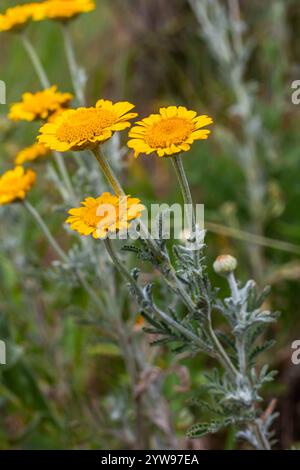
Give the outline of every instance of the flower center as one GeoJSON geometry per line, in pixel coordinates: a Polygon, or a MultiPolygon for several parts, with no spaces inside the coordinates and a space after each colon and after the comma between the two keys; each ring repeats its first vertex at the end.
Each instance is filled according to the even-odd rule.
{"type": "Polygon", "coordinates": [[[171,118],[167,118],[155,123],[146,130],[145,136],[145,140],[147,144],[154,148],[162,148],[167,147],[173,144],[179,144],[184,142],[188,138],[190,134],[194,129],[193,123],[183,118],[175,117],[171,118]]]}
{"type": "Polygon", "coordinates": [[[62,123],[61,124],[57,131],[57,137],[59,141],[68,143],[84,141],[93,139],[93,137],[101,135],[105,129],[115,123],[117,119],[116,114],[112,111],[104,109],[87,108],[77,110],[73,115],[62,123]]]}

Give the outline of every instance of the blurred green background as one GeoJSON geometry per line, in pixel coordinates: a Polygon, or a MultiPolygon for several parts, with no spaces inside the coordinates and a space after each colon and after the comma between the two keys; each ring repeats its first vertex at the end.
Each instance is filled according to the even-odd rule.
{"type": "MultiPolygon", "coordinates": [[[[291,83],[300,77],[300,51],[299,46],[300,5],[298,0],[241,1],[237,19],[231,9],[237,2],[218,1],[242,27],[242,55],[236,54],[226,65],[212,47],[222,49],[222,43],[211,43],[190,1],[184,0],[98,0],[96,10],[77,19],[71,25],[78,61],[88,74],[87,99],[91,106],[97,99],[128,100],[136,104],[138,113],[143,116],[163,105],[183,105],[214,118],[215,123],[209,140],[195,145],[184,160],[195,201],[205,203],[205,220],[207,224],[207,264],[214,283],[226,291],[224,282],[212,272],[211,265],[217,255],[228,251],[239,259],[239,278],[244,281],[251,275],[261,285],[268,283],[273,287],[269,306],[282,312],[278,325],[270,327],[269,336],[278,342],[263,359],[279,370],[279,375],[266,391],[266,403],[274,397],[281,416],[276,424],[278,447],[287,448],[300,442],[300,367],[291,364],[291,341],[300,338],[299,284],[300,276],[300,200],[299,107],[291,102],[291,83]],[[250,151],[251,169],[242,159],[241,150],[250,151]],[[237,107],[246,96],[250,101],[249,109],[240,111],[237,107]],[[241,70],[237,90],[231,70],[241,70]]],[[[124,448],[127,444],[123,434],[118,432],[120,417],[127,415],[128,381],[118,349],[110,346],[93,348],[102,329],[79,324],[80,309],[89,308],[85,293],[78,287],[68,289],[49,274],[48,269],[55,256],[32,221],[18,207],[4,207],[0,212],[0,339],[8,340],[10,363],[0,367],[0,448],[124,448]]],[[[0,108],[0,150],[1,172],[10,167],[17,150],[33,142],[38,124],[10,124],[6,118],[9,104],[19,100],[24,91],[37,91],[41,87],[16,34],[1,33],[0,78],[7,83],[7,105],[0,108]]],[[[163,348],[154,364],[167,372],[160,392],[171,405],[174,421],[172,432],[182,447],[197,446],[211,448],[236,446],[232,432],[204,440],[201,444],[189,442],[184,437],[186,427],[193,422],[196,411],[187,403],[188,394],[201,383],[203,371],[212,364],[204,358],[181,358],[184,371],[173,370],[173,353],[163,348]],[[177,393],[178,379],[189,371],[189,384],[182,393],[177,393]]],[[[129,152],[124,157],[123,183],[130,194],[138,195],[145,203],[181,201],[169,162],[150,157],[135,161],[129,152]]],[[[64,55],[61,32],[57,24],[51,21],[31,25],[28,32],[53,83],[62,91],[70,91],[72,87],[64,55]]],[[[59,204],[50,186],[36,185],[32,198],[48,219],[53,232],[67,245],[61,226],[64,217],[59,208],[53,213],[53,204],[59,204]]],[[[1,11],[11,5],[11,1],[1,0],[1,11]]]]}

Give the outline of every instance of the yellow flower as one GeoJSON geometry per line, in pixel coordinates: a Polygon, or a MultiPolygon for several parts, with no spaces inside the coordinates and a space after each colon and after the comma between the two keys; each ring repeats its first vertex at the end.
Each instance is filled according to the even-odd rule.
{"type": "Polygon", "coordinates": [[[0,177],[0,205],[8,204],[16,200],[23,200],[28,192],[34,184],[36,179],[36,175],[34,171],[30,170],[25,171],[23,167],[17,165],[13,170],[9,170],[0,177]]]}
{"type": "Polygon", "coordinates": [[[40,9],[36,11],[34,18],[35,20],[52,19],[62,21],[67,21],[79,15],[79,14],[89,12],[95,9],[95,4],[94,0],[48,0],[40,3],[40,9]]]}
{"type": "Polygon", "coordinates": [[[17,155],[15,159],[15,164],[17,165],[21,165],[26,162],[35,160],[46,155],[50,152],[49,151],[43,144],[39,143],[34,143],[34,144],[21,150],[17,155]]]}
{"type": "Polygon", "coordinates": [[[128,112],[135,106],[128,102],[123,102],[113,103],[107,100],[99,100],[94,107],[86,108],[82,107],[74,110],[68,110],[59,115],[53,122],[48,123],[41,127],[38,138],[39,142],[44,143],[49,149],[60,151],[77,150],[81,150],[88,147],[92,148],[109,139],[115,131],[120,131],[131,126],[128,120],[137,116],[137,114],[128,112]]]}
{"type": "Polygon", "coordinates": [[[27,24],[32,18],[34,14],[37,10],[41,4],[35,3],[29,3],[27,4],[13,7],[9,8],[2,14],[0,14],[0,31],[18,31],[24,28],[27,24]]]}
{"type": "Polygon", "coordinates": [[[64,93],[58,92],[56,86],[53,86],[48,89],[34,93],[23,93],[21,102],[12,104],[8,117],[14,121],[21,121],[19,120],[31,121],[41,119],[46,119],[61,108],[66,108],[69,104],[73,97],[70,93],[64,93]]]}
{"type": "Polygon", "coordinates": [[[184,151],[188,151],[195,140],[207,139],[211,130],[203,129],[203,127],[212,123],[212,119],[205,115],[198,116],[195,111],[189,110],[182,106],[172,106],[159,109],[159,114],[152,114],[140,121],[130,130],[129,135],[132,139],[128,143],[128,147],[134,149],[136,158],[141,153],[149,154],[155,152],[159,157],[168,156],[180,153],[184,151]]]}
{"type": "Polygon", "coordinates": [[[104,239],[110,234],[115,233],[121,230],[128,228],[132,220],[139,218],[144,207],[138,198],[133,198],[129,196],[123,196],[119,197],[104,191],[102,195],[96,198],[88,197],[81,203],[82,207],[69,209],[70,217],[65,221],[70,225],[71,229],[76,231],[82,235],[88,235],[92,234],[93,238],[98,239],[104,239]]]}

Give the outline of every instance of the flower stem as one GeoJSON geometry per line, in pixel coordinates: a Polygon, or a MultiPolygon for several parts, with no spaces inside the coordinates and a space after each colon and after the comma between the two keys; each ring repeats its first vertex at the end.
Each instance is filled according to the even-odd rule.
{"type": "Polygon", "coordinates": [[[189,229],[191,233],[191,235],[195,233],[196,224],[195,215],[193,208],[193,202],[191,193],[189,185],[183,165],[182,158],[180,154],[178,154],[171,158],[178,180],[180,187],[183,199],[184,205],[184,212],[187,217],[189,229]]]}
{"type": "Polygon", "coordinates": [[[235,367],[230,359],[227,354],[215,333],[213,328],[211,316],[211,313],[209,313],[208,318],[208,327],[210,335],[216,349],[217,356],[219,359],[224,368],[228,373],[231,378],[234,382],[239,375],[239,372],[235,367]]]}
{"type": "Polygon", "coordinates": [[[45,89],[50,87],[50,83],[46,74],[43,66],[36,52],[36,51],[28,37],[24,32],[20,35],[24,47],[30,59],[43,88],[45,88],[45,89]]]}
{"type": "MultiPolygon", "coordinates": [[[[190,311],[195,311],[196,307],[193,302],[193,301],[185,291],[177,277],[174,269],[167,255],[160,250],[159,246],[148,231],[142,221],[140,221],[140,231],[148,246],[157,259],[160,271],[164,277],[165,281],[177,292],[183,301],[188,307],[190,311]]],[[[110,166],[107,160],[101,151],[99,147],[95,147],[92,151],[97,160],[104,175],[116,194],[120,196],[125,194],[124,190],[119,182],[117,177],[110,166]]]]}
{"type": "MultiPolygon", "coordinates": [[[[48,88],[51,86],[48,78],[44,68],[40,60],[32,43],[26,34],[22,33],[20,36],[24,47],[32,63],[33,67],[37,74],[39,78],[41,84],[44,89],[48,88]]],[[[56,163],[67,190],[70,195],[73,199],[76,199],[75,195],[69,175],[62,156],[59,152],[53,152],[56,163]]]]}
{"type": "Polygon", "coordinates": [[[62,25],[62,30],[66,55],[67,60],[69,68],[74,91],[78,102],[81,106],[85,106],[85,99],[83,87],[83,83],[81,79],[81,72],[80,68],[77,63],[72,40],[68,23],[62,25]]]}
{"type": "Polygon", "coordinates": [[[63,261],[67,263],[69,262],[69,260],[67,256],[60,246],[58,244],[46,225],[38,211],[34,208],[29,201],[25,199],[24,201],[24,205],[41,229],[49,243],[61,259],[63,261]]]}
{"type": "MultiPolygon", "coordinates": [[[[247,381],[248,373],[248,369],[246,349],[245,340],[243,335],[239,333],[235,340],[235,344],[238,358],[239,376],[243,378],[243,380],[247,381]]],[[[239,316],[239,321],[243,322],[245,313],[240,301],[240,293],[233,270],[226,277],[231,293],[232,298],[236,306],[237,311],[239,316]]],[[[265,434],[263,430],[259,419],[255,419],[254,422],[250,423],[249,427],[253,429],[258,445],[261,450],[270,450],[271,448],[268,438],[265,434]]],[[[252,405],[253,412],[255,412],[255,402],[253,402],[252,405]]],[[[250,385],[252,381],[248,381],[250,385]]]]}
{"type": "Polygon", "coordinates": [[[77,200],[67,169],[64,162],[64,159],[61,153],[54,151],[53,153],[55,161],[57,165],[63,181],[66,188],[69,194],[74,201],[76,201],[77,200]]]}
{"type": "Polygon", "coordinates": [[[187,329],[182,325],[165,313],[158,308],[152,303],[150,304],[146,299],[143,291],[126,267],[121,261],[118,256],[109,238],[104,240],[105,247],[112,261],[120,273],[133,289],[139,303],[143,309],[149,312],[149,310],[159,316],[167,323],[172,327],[183,334],[186,337],[201,348],[203,347],[203,344],[200,338],[199,338],[192,332],[187,329]]]}
{"type": "MultiPolygon", "coordinates": [[[[64,263],[70,264],[69,258],[53,237],[47,226],[39,213],[26,198],[23,202],[24,205],[37,224],[41,229],[45,236],[47,240],[54,250],[64,263]]],[[[79,281],[83,287],[89,295],[97,307],[103,312],[106,310],[101,300],[89,285],[80,269],[75,268],[76,275],[79,281]]]]}
{"type": "MultiPolygon", "coordinates": [[[[196,220],[191,192],[187,177],[184,168],[181,155],[179,154],[171,158],[175,172],[177,176],[181,190],[182,195],[184,204],[184,214],[187,218],[189,232],[191,238],[195,240],[195,247],[193,255],[195,267],[200,274],[201,268],[199,256],[199,252],[197,248],[197,231],[196,220]]],[[[198,285],[196,285],[196,293],[199,297],[200,291],[198,285]]]]}
{"type": "Polygon", "coordinates": [[[112,169],[103,153],[101,151],[99,146],[92,149],[92,152],[96,158],[105,177],[111,186],[117,196],[123,196],[125,193],[116,176],[112,169]]]}

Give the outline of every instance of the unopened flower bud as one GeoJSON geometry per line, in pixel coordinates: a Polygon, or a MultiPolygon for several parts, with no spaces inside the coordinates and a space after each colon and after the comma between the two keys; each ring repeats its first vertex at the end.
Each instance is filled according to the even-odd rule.
{"type": "Polygon", "coordinates": [[[221,255],[216,258],[216,259],[213,265],[213,267],[216,273],[222,275],[226,275],[232,272],[236,269],[237,265],[237,259],[230,255],[221,255]]]}

